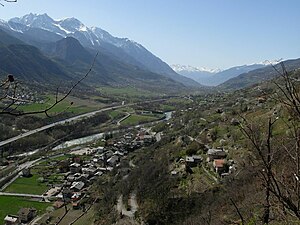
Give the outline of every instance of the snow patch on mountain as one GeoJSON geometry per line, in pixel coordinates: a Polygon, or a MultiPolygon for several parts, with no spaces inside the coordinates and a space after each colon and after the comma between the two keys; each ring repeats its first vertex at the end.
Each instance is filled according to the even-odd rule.
{"type": "Polygon", "coordinates": [[[82,32],[88,31],[88,28],[86,26],[82,25],[81,25],[79,29],[79,31],[84,31],[82,32]]]}
{"type": "Polygon", "coordinates": [[[283,61],[282,57],[281,59],[270,60],[266,60],[262,62],[259,63],[259,64],[268,66],[269,65],[275,65],[283,61]]]}
{"type": "MultiPolygon", "coordinates": [[[[56,26],[61,30],[67,34],[70,34],[73,33],[67,30],[60,26],[62,25],[58,24],[55,24],[55,23],[52,25],[56,26]]],[[[56,32],[57,34],[62,35],[61,33],[56,32]]],[[[43,29],[44,29],[44,28],[43,27],[43,29]]]]}
{"type": "Polygon", "coordinates": [[[1,19],[0,20],[0,26],[7,28],[9,28],[9,26],[7,22],[1,19]]]}
{"type": "MultiPolygon", "coordinates": [[[[187,65],[173,64],[175,65],[171,65],[171,67],[174,71],[179,73],[183,72],[190,73],[207,73],[216,74],[225,70],[217,69],[211,69],[204,67],[198,67],[187,65]]],[[[259,65],[267,66],[270,65],[275,65],[281,62],[284,59],[276,59],[274,60],[265,60],[261,62],[257,63],[246,64],[244,65],[233,67],[235,70],[245,70],[243,69],[250,66],[259,65]]]]}
{"type": "Polygon", "coordinates": [[[282,61],[283,61],[282,57],[281,59],[267,60],[266,60],[259,62],[252,63],[243,65],[244,66],[240,66],[240,67],[244,67],[256,65],[262,65],[266,66],[275,65],[281,62],[282,61]]]}

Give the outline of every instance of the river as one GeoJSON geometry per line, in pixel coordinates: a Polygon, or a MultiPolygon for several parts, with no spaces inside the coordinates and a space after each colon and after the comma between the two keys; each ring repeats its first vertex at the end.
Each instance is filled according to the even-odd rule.
{"type": "MultiPolygon", "coordinates": [[[[52,150],[58,150],[74,146],[79,145],[80,145],[93,142],[103,138],[105,133],[98,133],[100,134],[96,134],[80,138],[67,141],[53,148],[52,150]]],[[[165,118],[159,122],[166,121],[167,121],[171,119],[172,117],[173,111],[169,111],[171,112],[165,112],[165,118]]],[[[121,130],[115,130],[110,133],[117,133],[121,130]]],[[[135,126],[132,128],[138,127],[142,126],[141,125],[139,126],[135,126]]]]}
{"type": "Polygon", "coordinates": [[[87,143],[96,141],[104,137],[104,133],[100,133],[98,134],[92,135],[80,138],[67,141],[59,145],[52,149],[55,150],[59,150],[65,148],[71,147],[72,146],[85,144],[87,143]]]}

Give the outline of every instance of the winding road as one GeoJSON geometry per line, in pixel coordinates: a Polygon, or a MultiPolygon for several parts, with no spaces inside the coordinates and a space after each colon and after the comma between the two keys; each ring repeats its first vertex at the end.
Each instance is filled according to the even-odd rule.
{"type": "Polygon", "coordinates": [[[122,121],[126,120],[127,118],[131,116],[131,114],[130,113],[126,113],[126,116],[125,116],[118,121],[117,124],[119,126],[120,126],[122,121]]]}

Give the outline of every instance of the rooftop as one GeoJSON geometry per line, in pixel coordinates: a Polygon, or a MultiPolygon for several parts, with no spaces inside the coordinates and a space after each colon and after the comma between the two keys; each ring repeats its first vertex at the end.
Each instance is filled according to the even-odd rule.
{"type": "Polygon", "coordinates": [[[214,161],[214,165],[216,168],[220,168],[224,166],[225,162],[225,160],[223,159],[215,159],[214,161]]]}
{"type": "Polygon", "coordinates": [[[219,154],[217,155],[221,154],[224,155],[222,154],[226,155],[226,152],[222,149],[209,149],[207,153],[209,155],[219,154]]]}
{"type": "Polygon", "coordinates": [[[4,221],[9,222],[10,222],[14,223],[18,221],[19,217],[12,215],[7,215],[4,219],[4,221]]]}

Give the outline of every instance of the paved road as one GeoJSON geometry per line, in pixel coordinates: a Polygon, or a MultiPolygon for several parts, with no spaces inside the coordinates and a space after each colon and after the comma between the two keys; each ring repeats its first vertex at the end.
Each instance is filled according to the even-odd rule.
{"type": "Polygon", "coordinates": [[[43,216],[39,216],[35,218],[30,222],[29,221],[29,225],[37,225],[40,219],[41,221],[42,217],[43,216]]]}
{"type": "MultiPolygon", "coordinates": [[[[0,191],[3,191],[11,184],[19,177],[20,177],[20,172],[17,172],[15,176],[13,177],[12,178],[12,179],[3,186],[0,188],[0,191]]],[[[7,178],[6,176],[5,178],[7,178]]]]}
{"type": "Polygon", "coordinates": [[[120,126],[122,121],[123,121],[132,115],[130,113],[126,113],[126,115],[117,122],[117,125],[120,126]]]}
{"type": "Polygon", "coordinates": [[[143,103],[147,103],[163,101],[168,100],[167,97],[166,99],[162,99],[152,100],[136,103],[132,103],[130,104],[113,106],[105,108],[95,111],[83,114],[66,119],[47,125],[27,132],[11,138],[0,142],[0,147],[18,140],[20,139],[31,135],[48,129],[58,125],[62,125],[67,123],[80,120],[84,118],[88,118],[93,116],[97,114],[98,113],[107,111],[115,109],[122,108],[139,104],[143,103]]]}
{"type": "Polygon", "coordinates": [[[45,197],[41,195],[26,194],[18,193],[12,193],[0,192],[0,196],[9,196],[24,197],[39,198],[40,198],[44,199],[45,197]]]}
{"type": "Polygon", "coordinates": [[[18,165],[18,170],[20,170],[20,171],[24,169],[24,168],[28,168],[32,166],[36,163],[41,160],[40,158],[38,159],[31,161],[26,162],[22,164],[18,165]]]}

